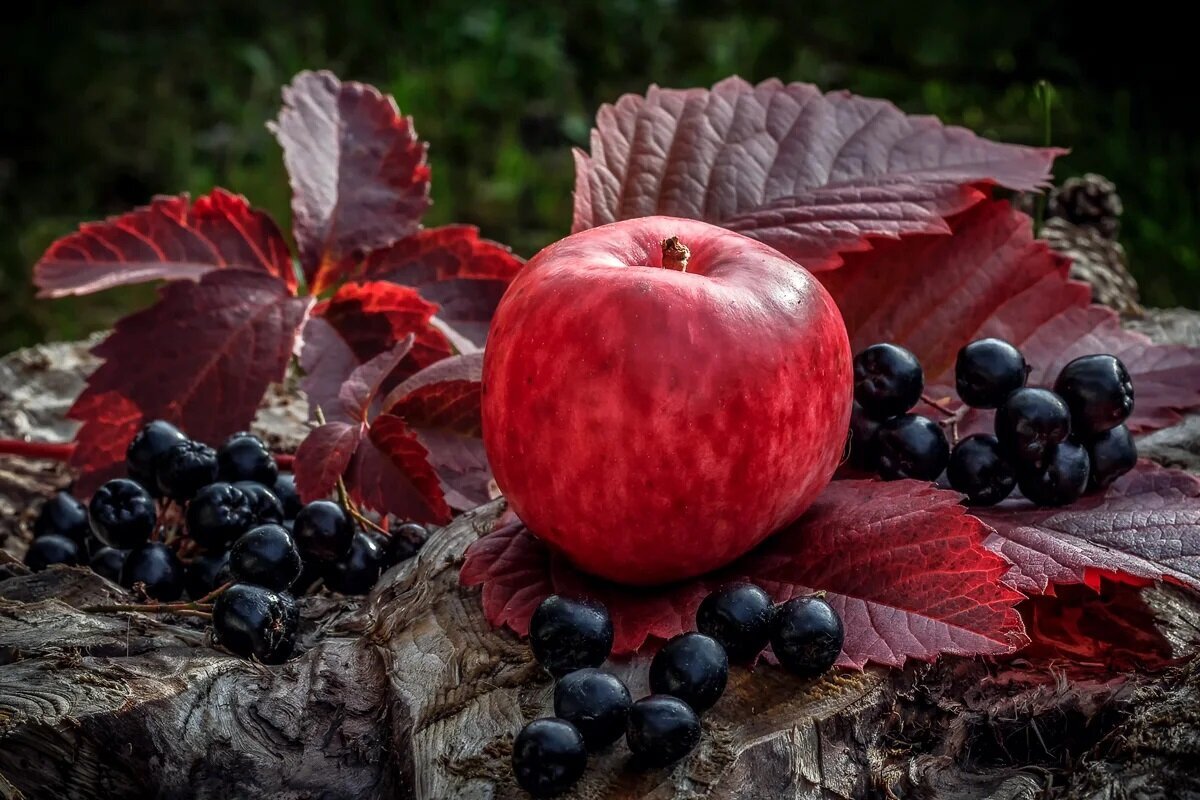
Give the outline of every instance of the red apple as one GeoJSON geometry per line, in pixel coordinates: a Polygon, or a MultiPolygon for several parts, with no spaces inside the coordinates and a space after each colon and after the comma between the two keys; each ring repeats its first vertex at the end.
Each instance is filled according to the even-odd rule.
{"type": "Polygon", "coordinates": [[[834,301],[811,274],[771,247],[731,231],[692,220],[648,216],[575,233],[543,250],[526,265],[502,298],[489,333],[483,367],[483,429],[486,451],[498,485],[528,528],[584,571],[626,584],[655,584],[702,574],[727,564],[800,515],[829,481],[843,455],[852,399],[851,353],[845,326],[834,301]]]}

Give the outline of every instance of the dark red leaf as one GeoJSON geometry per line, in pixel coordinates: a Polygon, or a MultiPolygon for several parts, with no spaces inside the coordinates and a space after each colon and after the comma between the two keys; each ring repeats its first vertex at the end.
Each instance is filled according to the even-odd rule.
{"type": "Polygon", "coordinates": [[[293,292],[296,282],[287,245],[273,220],[264,212],[251,209],[244,197],[218,189],[191,204],[187,195],[155,198],[149,205],[103,222],[82,224],[79,231],[53,243],[35,267],[34,280],[41,298],[88,294],[117,286],[156,280],[196,280],[211,270],[228,267],[264,271],[283,280],[293,292]]]}
{"type": "Polygon", "coordinates": [[[524,262],[508,248],[495,242],[479,238],[478,230],[472,226],[452,225],[421,231],[397,242],[390,247],[371,253],[362,264],[360,274],[363,279],[388,281],[414,287],[427,299],[440,305],[438,316],[477,345],[482,346],[491,319],[502,294],[524,262]]]}
{"type": "Polygon", "coordinates": [[[372,422],[367,436],[363,437],[347,471],[347,487],[355,500],[374,510],[425,523],[445,524],[453,516],[443,493],[437,473],[429,462],[429,454],[416,435],[399,417],[383,413],[372,422]]]}
{"type": "Polygon", "coordinates": [[[337,479],[345,473],[362,437],[363,429],[362,423],[332,422],[320,426],[311,431],[297,449],[294,464],[294,473],[297,490],[305,503],[328,497],[335,487],[337,479]]]}
{"type": "Polygon", "coordinates": [[[342,386],[356,368],[389,349],[410,334],[414,335],[413,347],[385,384],[385,392],[411,374],[450,355],[451,347],[444,334],[429,324],[437,307],[423,300],[414,289],[382,281],[365,283],[347,283],[330,300],[319,305],[305,327],[300,362],[306,373],[301,385],[312,403],[321,407],[329,420],[344,418],[338,396],[342,386]]]}
{"type": "Polygon", "coordinates": [[[118,321],[113,333],[92,351],[105,361],[89,378],[88,385],[68,414],[82,423],[72,464],[81,470],[80,483],[85,493],[124,458],[124,446],[142,419],[162,418],[176,423],[193,438],[214,443],[251,422],[269,382],[283,379],[299,327],[312,301],[293,297],[284,282],[263,272],[227,269],[208,273],[197,282],[174,282],[164,287],[158,304],[118,321]]]}
{"type": "Polygon", "coordinates": [[[959,505],[958,495],[912,481],[890,482],[842,481],[832,484],[797,524],[719,574],[656,589],[630,589],[581,575],[518,524],[497,530],[469,547],[460,579],[467,585],[483,585],[484,610],[489,620],[525,634],[533,609],[549,593],[558,592],[595,597],[608,605],[614,620],[616,653],[636,652],[648,638],[664,639],[693,627],[696,606],[711,589],[733,579],[748,579],[760,584],[779,601],[820,589],[842,616],[848,633],[840,664],[859,668],[869,662],[898,666],[909,658],[930,660],[941,654],[1011,653],[1026,641],[1016,605],[1023,597],[1000,583],[1008,565],[982,546],[988,529],[959,505]]]}
{"type": "Polygon", "coordinates": [[[482,441],[481,396],[482,352],[445,359],[417,373],[395,388],[383,404],[384,410],[403,419],[429,453],[429,460],[441,478],[448,504],[461,511],[471,508],[489,500],[488,487],[491,475],[482,441]]]}
{"type": "Polygon", "coordinates": [[[1082,583],[1097,590],[1103,577],[1141,584],[1164,579],[1200,591],[1200,481],[1192,475],[1143,462],[1101,494],[1087,496],[1066,508],[1037,508],[1025,500],[1010,500],[995,508],[975,510],[975,514],[994,529],[986,544],[1014,564],[1005,581],[1026,594],[1050,593],[1055,585],[1082,583]]]}
{"type": "MultiPolygon", "coordinates": [[[[975,338],[997,335],[1020,347],[1034,368],[1030,384],[1051,385],[1060,367],[1078,355],[1108,351],[1121,357],[1136,384],[1136,407],[1129,424],[1135,431],[1151,430],[1177,421],[1179,411],[1200,407],[1200,348],[1152,344],[1145,336],[1122,329],[1114,312],[1090,304],[1089,287],[1068,279],[1069,262],[1033,238],[1030,220],[1000,200],[980,204],[952,220],[952,236],[913,236],[898,242],[881,242],[870,253],[848,254],[843,269],[819,275],[841,308],[855,352],[878,341],[894,341],[911,349],[923,364],[932,395],[945,398],[953,396],[953,365],[958,349],[975,338]]],[[[990,414],[969,413],[962,427],[964,433],[990,426],[990,414]]]]}
{"type": "Polygon", "coordinates": [[[822,93],[811,85],[768,80],[754,86],[735,76],[706,89],[665,90],[652,86],[645,97],[628,95],[599,111],[588,155],[576,150],[575,231],[622,219],[660,214],[701,219],[743,232],[774,246],[813,271],[836,268],[841,262],[840,254],[868,249],[868,238],[895,238],[916,233],[946,233],[945,219],[986,197],[971,185],[996,184],[1025,192],[1046,185],[1052,160],[1064,151],[992,143],[962,128],[943,126],[936,118],[906,115],[890,103],[839,92],[822,93]]]}
{"type": "Polygon", "coordinates": [[[401,116],[393,98],[368,85],[340,81],[332,72],[300,72],[283,92],[284,106],[277,121],[270,126],[283,149],[293,192],[294,232],[306,276],[317,293],[335,284],[354,257],[388,245],[415,232],[429,204],[430,171],[426,161],[426,145],[418,140],[411,118],[401,116]]]}
{"type": "Polygon", "coordinates": [[[339,397],[343,411],[352,418],[362,423],[368,423],[374,415],[370,413],[372,405],[384,381],[412,348],[414,337],[410,334],[391,349],[382,353],[354,370],[340,390],[339,397]]]}

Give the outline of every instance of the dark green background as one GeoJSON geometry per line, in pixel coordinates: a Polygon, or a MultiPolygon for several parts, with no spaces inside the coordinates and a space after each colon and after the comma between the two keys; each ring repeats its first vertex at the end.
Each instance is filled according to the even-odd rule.
{"type": "Polygon", "coordinates": [[[1053,142],[1074,149],[1057,167],[1059,177],[1098,170],[1118,182],[1127,208],[1122,236],[1149,304],[1200,306],[1200,224],[1194,219],[1200,197],[1200,148],[1192,82],[1196,52],[1187,24],[1149,3],[1109,13],[1095,5],[1030,3],[666,2],[541,3],[498,0],[420,3],[137,2],[6,10],[0,37],[0,298],[0,352],[43,339],[78,337],[153,297],[149,286],[62,301],[32,301],[28,272],[47,244],[79,223],[145,203],[154,193],[205,192],[215,185],[228,186],[287,222],[288,190],[277,146],[263,125],[278,109],[279,88],[299,69],[325,67],[391,92],[431,146],[434,206],[427,223],[470,222],[527,256],[568,230],[571,211],[571,145],[584,144],[596,106],[656,82],[666,86],[707,85],[734,72],[752,80],[775,76],[891,98],[908,111],[933,113],[1001,140],[1041,144],[1043,121],[1032,91],[1038,78],[1049,79],[1057,89],[1053,142]]]}

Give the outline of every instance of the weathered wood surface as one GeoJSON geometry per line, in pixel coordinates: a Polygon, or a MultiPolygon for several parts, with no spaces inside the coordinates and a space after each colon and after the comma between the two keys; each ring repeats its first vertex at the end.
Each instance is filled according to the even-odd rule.
{"type": "MultiPolygon", "coordinates": [[[[391,571],[367,599],[305,598],[301,656],[282,666],[262,667],[214,650],[196,621],[134,614],[86,615],[75,608],[124,596],[121,590],[84,569],[54,569],[34,576],[0,556],[0,798],[393,798],[503,798],[520,796],[508,773],[511,738],[526,720],[550,713],[551,681],[537,668],[524,644],[483,621],[476,591],[459,588],[456,573],[464,550],[499,514],[499,502],[464,516],[433,536],[418,558],[391,571]]],[[[673,770],[634,771],[620,746],[594,759],[574,798],[1080,798],[1200,797],[1200,668],[1186,665],[1154,675],[1116,675],[977,659],[944,659],[933,665],[832,675],[817,681],[800,681],[770,667],[734,671],[728,692],[706,718],[701,748],[673,770]]],[[[1160,588],[1143,592],[1180,656],[1194,652],[1200,635],[1200,604],[1181,592],[1160,588]]],[[[16,459],[0,460],[0,501],[19,511],[63,473],[16,459]]],[[[1148,438],[1144,449],[1165,461],[1196,470],[1200,462],[1194,419],[1148,438]]],[[[46,437],[46,425],[59,424],[62,405],[12,421],[13,396],[0,376],[0,428],[46,437]]],[[[1200,315],[1151,314],[1142,324],[1159,340],[1200,341],[1200,315]]],[[[267,416],[282,441],[299,433],[303,410],[288,400],[267,416]]],[[[646,691],[645,660],[614,664],[636,695],[646,691]]],[[[20,551],[19,536],[4,547],[20,551]]]]}

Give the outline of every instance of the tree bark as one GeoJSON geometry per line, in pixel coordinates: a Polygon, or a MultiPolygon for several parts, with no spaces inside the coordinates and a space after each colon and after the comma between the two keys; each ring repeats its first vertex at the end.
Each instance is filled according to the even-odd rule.
{"type": "MultiPolygon", "coordinates": [[[[508,764],[512,737],[528,719],[551,714],[552,681],[533,661],[526,643],[484,621],[477,590],[460,588],[456,575],[465,548],[495,522],[504,501],[497,501],[460,517],[433,535],[418,557],[388,572],[369,597],[355,600],[323,595],[302,598],[301,654],[286,665],[267,667],[230,656],[213,647],[203,625],[191,618],[81,613],[80,606],[128,599],[126,592],[83,568],[55,568],[33,575],[0,551],[0,798],[519,798],[508,764]]],[[[1006,660],[947,658],[899,670],[837,671],[815,681],[799,680],[771,667],[733,671],[725,696],[704,718],[704,736],[698,750],[671,770],[636,771],[620,744],[593,758],[573,798],[1036,798],[1200,797],[1200,670],[1194,662],[1153,674],[1006,660]]],[[[1200,629],[1200,603],[1180,590],[1153,586],[1138,595],[1181,657],[1195,652],[1200,629]]],[[[0,364],[0,425],[11,433],[66,438],[61,401],[13,418],[13,387],[29,380],[10,356],[0,364]]],[[[66,477],[59,469],[9,458],[0,465],[0,501],[5,519],[22,519],[32,498],[66,477]]],[[[1174,465],[1196,469],[1200,462],[1195,417],[1146,439],[1142,450],[1174,465]]],[[[260,421],[284,444],[298,436],[306,412],[287,389],[275,392],[260,421]]],[[[1158,340],[1200,341],[1200,314],[1150,315],[1144,323],[1158,340]]],[[[72,348],[41,348],[44,380],[68,396],[79,387],[53,376],[72,348]]],[[[636,697],[647,692],[645,657],[613,664],[636,697]]],[[[0,520],[1,545],[19,555],[25,534],[0,520]]]]}

